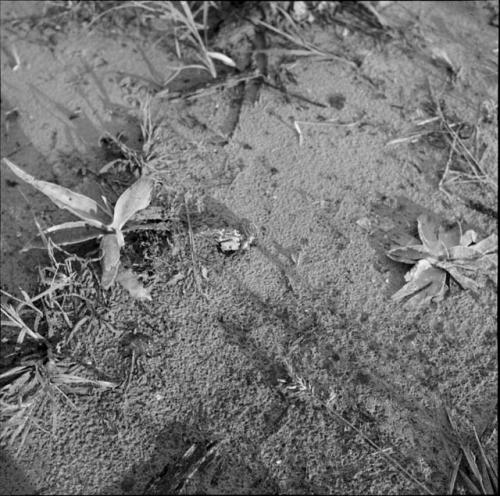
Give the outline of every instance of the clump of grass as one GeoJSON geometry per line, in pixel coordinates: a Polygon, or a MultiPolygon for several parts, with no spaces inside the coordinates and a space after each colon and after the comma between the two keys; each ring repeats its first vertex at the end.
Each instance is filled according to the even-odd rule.
{"type": "Polygon", "coordinates": [[[158,136],[159,126],[152,114],[151,105],[151,96],[147,95],[140,103],[140,119],[141,137],[143,145],[141,150],[136,150],[131,148],[122,140],[120,134],[116,137],[110,134],[100,139],[110,140],[121,157],[111,161],[102,167],[99,172],[100,175],[106,174],[109,170],[124,169],[135,176],[146,175],[161,179],[161,175],[156,174],[157,170],[163,168],[168,161],[168,157],[166,153],[158,153],[159,146],[156,146],[158,136]]]}
{"type": "Polygon", "coordinates": [[[75,262],[86,266],[87,262],[75,256],[68,258],[63,262],[57,262],[54,253],[50,250],[51,266],[40,271],[42,291],[33,297],[22,291],[23,300],[2,290],[4,300],[1,304],[2,316],[2,347],[0,361],[0,444],[11,447],[17,444],[17,456],[21,451],[33,426],[49,434],[44,424],[46,409],[50,408],[52,412],[52,435],[57,427],[57,405],[61,400],[76,409],[72,396],[90,393],[94,388],[103,389],[113,388],[118,385],[110,381],[97,379],[94,371],[73,359],[69,350],[69,343],[74,334],[91,320],[88,314],[89,302],[84,295],[90,292],[91,281],[86,279],[77,284],[75,262]]]}
{"type": "Polygon", "coordinates": [[[158,19],[172,26],[176,53],[179,59],[183,58],[180,44],[186,44],[196,51],[199,64],[191,64],[176,68],[174,74],[164,85],[176,77],[183,69],[200,69],[208,71],[213,78],[217,77],[217,72],[214,62],[216,60],[230,67],[236,67],[235,62],[228,56],[220,52],[214,51],[208,48],[207,32],[208,28],[208,13],[210,8],[218,8],[215,1],[193,2],[181,1],[177,2],[164,0],[158,1],[139,0],[125,2],[95,17],[91,24],[93,24],[103,16],[117,9],[136,8],[145,19],[158,19]]]}
{"type": "Polygon", "coordinates": [[[430,100],[424,105],[424,109],[430,116],[417,122],[406,136],[400,137],[392,140],[386,145],[394,145],[404,143],[411,143],[424,142],[433,146],[443,149],[447,158],[444,170],[439,181],[439,189],[448,196],[450,196],[448,189],[451,184],[459,184],[474,183],[487,188],[496,193],[498,189],[497,180],[487,173],[481,164],[485,149],[479,142],[479,121],[473,124],[451,116],[447,113],[443,102],[434,96],[432,89],[429,82],[430,100]]]}
{"type": "Polygon", "coordinates": [[[482,439],[487,429],[478,434],[476,428],[472,425],[472,433],[466,434],[459,429],[448,408],[444,408],[445,414],[444,418],[446,435],[441,436],[452,465],[448,489],[448,494],[456,494],[457,485],[461,484],[467,493],[483,495],[490,494],[498,494],[498,468],[486,451],[482,439]],[[458,451],[458,455],[454,458],[449,454],[458,451]]]}
{"type": "Polygon", "coordinates": [[[335,60],[340,61],[356,69],[358,67],[356,63],[343,56],[330,51],[323,50],[306,40],[300,28],[297,23],[287,11],[283,7],[279,5],[282,2],[270,2],[271,8],[273,12],[272,19],[268,22],[262,20],[258,20],[247,19],[251,22],[284,39],[293,44],[296,48],[290,49],[276,48],[261,50],[263,52],[294,56],[316,56],[326,60],[335,60]]]}

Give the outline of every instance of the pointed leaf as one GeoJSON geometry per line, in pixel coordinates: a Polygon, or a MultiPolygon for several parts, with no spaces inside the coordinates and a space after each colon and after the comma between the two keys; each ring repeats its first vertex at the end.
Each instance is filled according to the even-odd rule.
{"type": "Polygon", "coordinates": [[[477,282],[464,274],[464,271],[459,269],[458,267],[451,263],[447,262],[438,262],[438,266],[450,274],[451,278],[452,276],[462,288],[467,289],[474,291],[478,291],[482,286],[477,282]]]}
{"type": "MultiPolygon", "coordinates": [[[[63,246],[81,243],[93,239],[98,238],[104,235],[106,231],[94,226],[89,226],[86,221],[72,221],[53,226],[42,231],[45,236],[50,239],[55,244],[59,246],[63,246]]],[[[40,234],[39,234],[22,248],[21,252],[25,252],[31,249],[45,249],[45,244],[40,234]]]]}
{"type": "Polygon", "coordinates": [[[466,246],[462,246],[458,245],[450,248],[449,247],[448,258],[451,261],[457,260],[470,261],[475,260],[484,256],[481,252],[474,249],[474,245],[466,246]]]}
{"type": "Polygon", "coordinates": [[[475,477],[480,486],[481,490],[480,494],[487,494],[483,484],[482,477],[479,469],[476,462],[476,457],[472,451],[469,447],[462,444],[461,447],[464,454],[468,463],[469,468],[475,477]]]}
{"type": "Polygon", "coordinates": [[[101,284],[104,289],[109,289],[115,281],[120,263],[120,248],[116,234],[108,234],[103,237],[101,242],[102,260],[101,258],[102,274],[101,284]]]}
{"type": "Polygon", "coordinates": [[[410,246],[391,248],[387,253],[388,257],[395,261],[410,264],[415,264],[419,260],[424,258],[428,256],[429,254],[426,247],[422,245],[414,245],[410,246]]]}
{"type": "Polygon", "coordinates": [[[439,226],[438,231],[438,240],[448,249],[452,247],[460,244],[461,235],[460,232],[460,227],[457,223],[456,225],[448,229],[442,226],[439,226]]]}
{"type": "Polygon", "coordinates": [[[231,58],[220,52],[215,52],[209,51],[208,50],[207,55],[213,59],[215,59],[230,67],[236,68],[237,66],[236,64],[231,58]]]}
{"type": "Polygon", "coordinates": [[[119,231],[128,220],[133,217],[135,213],[147,207],[151,201],[154,182],[151,178],[141,177],[141,178],[124,191],[117,201],[114,210],[114,216],[112,226],[115,229],[119,231]]]}
{"type": "Polygon", "coordinates": [[[496,234],[493,234],[488,237],[477,243],[471,246],[474,250],[480,251],[481,253],[486,254],[493,253],[498,251],[498,238],[496,234]]]}
{"type": "Polygon", "coordinates": [[[138,299],[145,299],[151,301],[152,299],[150,294],[150,290],[144,287],[144,286],[133,271],[129,269],[121,269],[118,274],[116,280],[123,288],[127,290],[132,297],[138,299]]]}
{"type": "Polygon", "coordinates": [[[405,276],[405,280],[410,281],[392,296],[393,301],[400,301],[405,298],[408,298],[407,304],[419,305],[423,305],[433,301],[437,301],[442,300],[447,289],[446,284],[446,273],[439,269],[432,267],[430,263],[426,260],[420,260],[416,266],[405,276]]]}
{"type": "Polygon", "coordinates": [[[477,234],[474,230],[470,229],[471,230],[468,230],[461,236],[459,244],[463,246],[468,246],[473,243],[475,243],[477,238],[477,234]]]}
{"type": "Polygon", "coordinates": [[[417,220],[419,236],[422,242],[429,252],[436,255],[440,252],[441,244],[438,238],[438,227],[434,220],[429,214],[424,214],[419,216],[417,220]]]}
{"type": "Polygon", "coordinates": [[[497,266],[497,262],[496,255],[485,255],[475,259],[461,259],[450,261],[437,261],[434,265],[442,265],[443,267],[446,265],[451,265],[459,269],[464,271],[468,271],[474,273],[481,272],[487,274],[491,272],[496,270],[497,266]]]}
{"type": "Polygon", "coordinates": [[[69,189],[47,181],[38,180],[4,157],[3,160],[18,177],[32,186],[44,194],[54,203],[60,208],[68,210],[72,213],[94,226],[102,228],[111,221],[100,205],[94,200],[84,195],[74,192],[69,189]]]}

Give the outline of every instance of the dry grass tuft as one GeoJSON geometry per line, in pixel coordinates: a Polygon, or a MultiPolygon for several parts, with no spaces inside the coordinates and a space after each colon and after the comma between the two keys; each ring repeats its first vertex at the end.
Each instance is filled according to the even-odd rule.
{"type": "Polygon", "coordinates": [[[2,314],[7,318],[2,321],[2,352],[0,358],[0,444],[11,447],[16,446],[16,454],[19,455],[32,428],[36,428],[50,435],[54,435],[57,428],[57,406],[61,400],[76,409],[72,396],[88,394],[95,388],[102,389],[114,388],[118,384],[96,377],[95,371],[72,358],[70,340],[84,325],[92,323],[93,306],[89,297],[93,296],[91,288],[96,287],[96,277],[91,271],[87,262],[73,255],[58,263],[52,248],[49,252],[52,264],[40,271],[42,291],[37,295],[30,297],[22,290],[23,300],[2,291],[6,301],[2,302],[2,314]],[[43,419],[47,418],[45,412],[48,407],[52,412],[52,428],[45,426],[43,419]],[[77,271],[82,275],[76,278],[77,271]]]}
{"type": "MultiPolygon", "coordinates": [[[[452,464],[452,469],[448,489],[448,494],[454,494],[461,484],[467,493],[474,494],[498,494],[498,469],[485,449],[485,443],[481,440],[490,431],[496,430],[484,428],[479,434],[474,426],[472,426],[472,434],[460,431],[449,409],[444,407],[445,430],[447,435],[442,434],[442,440],[452,464]],[[454,457],[450,454],[458,451],[458,455],[454,457]]],[[[497,423],[495,418],[494,426],[497,423]]]]}
{"type": "Polygon", "coordinates": [[[451,196],[448,186],[459,184],[473,183],[497,193],[498,189],[497,180],[488,173],[482,166],[485,148],[480,142],[480,116],[476,125],[448,115],[443,102],[435,96],[429,82],[430,99],[425,106],[425,110],[430,116],[416,123],[406,136],[396,138],[388,142],[387,146],[400,144],[423,142],[431,146],[443,149],[447,157],[446,163],[438,185],[440,190],[447,196],[451,196]]]}

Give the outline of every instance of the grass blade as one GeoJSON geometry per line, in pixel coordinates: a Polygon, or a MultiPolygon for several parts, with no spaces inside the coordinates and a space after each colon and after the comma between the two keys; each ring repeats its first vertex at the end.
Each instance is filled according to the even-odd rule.
{"type": "MultiPolygon", "coordinates": [[[[52,241],[55,245],[62,246],[76,244],[98,238],[104,235],[106,231],[94,226],[89,226],[86,221],[72,221],[53,226],[42,231],[44,236],[52,241]]],[[[45,249],[46,245],[40,234],[39,234],[22,248],[21,252],[25,252],[31,249],[45,249]]]]}

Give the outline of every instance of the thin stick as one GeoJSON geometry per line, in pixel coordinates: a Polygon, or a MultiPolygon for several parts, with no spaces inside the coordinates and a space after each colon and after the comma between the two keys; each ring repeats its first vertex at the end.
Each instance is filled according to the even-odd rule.
{"type": "Polygon", "coordinates": [[[184,196],[184,200],[187,220],[188,224],[188,229],[191,252],[191,256],[193,265],[193,272],[196,285],[198,290],[201,295],[203,295],[199,278],[198,267],[195,254],[195,248],[193,232],[191,222],[189,210],[187,203],[186,195],[184,196]]]}
{"type": "Polygon", "coordinates": [[[449,156],[445,167],[445,170],[439,182],[439,190],[446,194],[449,200],[451,201],[451,196],[449,192],[444,188],[444,183],[446,179],[446,177],[450,169],[451,161],[452,161],[453,153],[455,149],[456,138],[454,138],[453,144],[450,148],[449,156]]]}
{"type": "Polygon", "coordinates": [[[136,354],[135,350],[132,350],[131,364],[127,380],[124,388],[123,395],[125,396],[127,392],[128,388],[130,384],[134,369],[134,367],[136,359],[136,354]]]}
{"type": "Polygon", "coordinates": [[[271,83],[265,79],[263,79],[263,82],[266,86],[281,92],[288,96],[308,103],[322,108],[327,108],[327,105],[310,99],[302,95],[296,93],[290,92],[271,83]]]}

